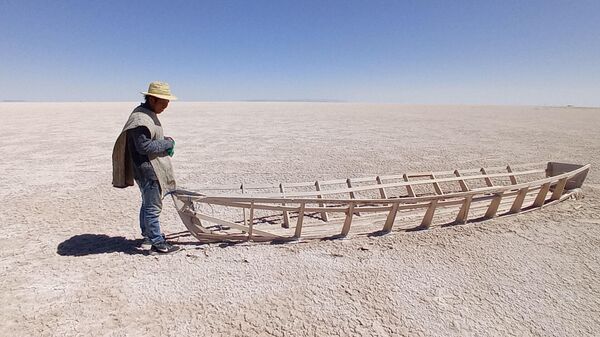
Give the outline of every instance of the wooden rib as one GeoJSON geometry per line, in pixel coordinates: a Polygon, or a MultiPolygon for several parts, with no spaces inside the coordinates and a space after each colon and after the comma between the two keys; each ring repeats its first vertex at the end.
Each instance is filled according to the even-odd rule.
{"type": "Polygon", "coordinates": [[[525,187],[520,189],[509,211],[509,213],[516,213],[520,212],[524,201],[526,196],[529,191],[529,187],[525,187]]]}
{"type": "MultiPolygon", "coordinates": [[[[328,222],[329,220],[327,212],[323,211],[322,213],[321,211],[321,217],[323,221],[328,222]]],[[[321,190],[320,184],[319,181],[315,181],[315,185],[314,183],[317,192],[320,192],[321,190]]],[[[318,193],[317,197],[318,199],[322,199],[322,195],[318,193]]],[[[324,205],[321,201],[319,204],[318,202],[319,207],[324,207],[324,205]]]]}
{"type": "MultiPolygon", "coordinates": [[[[288,212],[285,209],[283,212],[283,222],[282,227],[285,228],[289,228],[290,221],[288,212]]],[[[279,188],[283,198],[285,198],[285,190],[283,184],[279,184],[279,188]]],[[[282,202],[282,206],[284,206],[286,205],[285,201],[283,204],[282,202]]]]}
{"type": "Polygon", "coordinates": [[[434,181],[433,183],[434,189],[437,195],[442,195],[444,194],[441,188],[441,187],[437,181],[435,176],[434,173],[431,173],[430,176],[434,181]]]}
{"type": "Polygon", "coordinates": [[[251,202],[250,206],[249,217],[248,236],[248,240],[250,240],[251,239],[253,234],[254,216],[254,202],[251,202]]]}
{"type": "MultiPolygon", "coordinates": [[[[492,187],[494,186],[490,178],[488,177],[484,177],[484,178],[485,182],[488,187],[492,187]]],[[[481,168],[480,171],[481,172],[483,176],[487,176],[488,175],[485,169],[486,168],[481,168]]]]}
{"type": "MultiPolygon", "coordinates": [[[[383,199],[387,199],[387,195],[385,190],[382,186],[380,189],[379,187],[380,197],[383,199]]],[[[383,183],[381,178],[379,177],[381,176],[377,176],[376,179],[376,181],[378,185],[382,185],[383,183]]]]}
{"type": "Polygon", "coordinates": [[[341,232],[341,236],[347,236],[348,232],[349,232],[354,212],[354,208],[355,204],[354,203],[350,203],[348,207],[346,212],[346,216],[343,227],[341,232]]]}
{"type": "Polygon", "coordinates": [[[554,188],[554,190],[550,200],[552,201],[560,199],[560,198],[563,193],[568,179],[566,178],[562,178],[564,179],[560,179],[557,184],[554,188]]]}
{"type": "Polygon", "coordinates": [[[500,204],[503,197],[503,193],[501,192],[496,194],[490,203],[490,204],[484,216],[485,219],[489,219],[495,217],[497,213],[500,204]]]}
{"type": "Polygon", "coordinates": [[[424,216],[420,226],[419,227],[424,229],[429,228],[430,224],[431,225],[436,208],[438,200],[434,199],[435,200],[432,200],[424,216]]]}
{"type": "Polygon", "coordinates": [[[394,202],[396,203],[393,203],[391,208],[386,219],[383,229],[384,232],[390,232],[393,226],[398,210],[399,206],[399,202],[394,202]]]}
{"type": "Polygon", "coordinates": [[[550,188],[550,182],[543,184],[532,206],[536,207],[540,207],[544,205],[545,199],[550,188]]]}
{"type": "MultiPolygon", "coordinates": [[[[518,182],[515,175],[511,174],[510,176],[509,174],[509,178],[511,182],[511,184],[515,185],[519,183],[518,182]]],[[[507,165],[506,168],[507,172],[512,173],[513,173],[512,169],[511,169],[510,165],[507,165]]]]}
{"type": "Polygon", "coordinates": [[[295,230],[294,238],[300,238],[303,224],[304,213],[305,207],[305,203],[302,203],[300,206],[298,213],[298,218],[295,230]]]}
{"type": "MultiPolygon", "coordinates": [[[[409,197],[414,197],[417,195],[415,195],[413,187],[412,188],[411,184],[406,184],[407,194],[408,192],[409,197]]],[[[407,182],[409,181],[407,173],[403,175],[403,179],[406,183],[407,182]]]]}
{"type": "MultiPolygon", "coordinates": [[[[247,226],[246,211],[245,207],[243,210],[243,217],[244,225],[247,226]]],[[[244,184],[242,183],[240,187],[242,195],[245,193],[244,184]]]]}
{"type": "MultiPolygon", "coordinates": [[[[458,181],[462,191],[469,191],[469,188],[465,181],[462,179],[458,180],[458,181]]],[[[456,177],[461,177],[461,176],[458,170],[455,170],[454,173],[456,177]]]]}
{"type": "MultiPolygon", "coordinates": [[[[346,181],[348,187],[350,191],[349,194],[351,199],[355,199],[355,193],[353,189],[352,188],[352,183],[350,178],[349,177],[346,181]]],[[[355,215],[360,216],[360,214],[359,212],[355,212],[355,215]]]]}
{"type": "Polygon", "coordinates": [[[465,197],[464,201],[456,218],[455,222],[463,224],[467,222],[468,220],[468,216],[473,197],[472,195],[468,195],[470,196],[465,197]]]}

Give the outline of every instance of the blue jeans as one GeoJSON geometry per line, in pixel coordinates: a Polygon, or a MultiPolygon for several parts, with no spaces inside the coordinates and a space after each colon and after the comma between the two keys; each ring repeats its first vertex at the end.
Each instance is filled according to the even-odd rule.
{"type": "Polygon", "coordinates": [[[139,216],[141,233],[144,238],[149,238],[152,244],[157,244],[165,241],[161,234],[159,218],[162,208],[161,192],[159,183],[155,180],[142,178],[136,181],[140,189],[142,198],[142,204],[140,210],[139,216]]]}

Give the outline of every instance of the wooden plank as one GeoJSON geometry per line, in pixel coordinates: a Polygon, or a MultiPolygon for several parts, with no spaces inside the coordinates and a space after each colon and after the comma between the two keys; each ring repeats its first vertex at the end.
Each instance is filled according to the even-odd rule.
{"type": "MultiPolygon", "coordinates": [[[[406,184],[407,194],[408,192],[409,197],[414,197],[417,195],[415,195],[413,187],[410,184],[406,184]]],[[[404,181],[407,183],[409,182],[409,179],[407,174],[404,174],[403,177],[404,181]]]]}
{"type": "Polygon", "coordinates": [[[295,231],[294,237],[296,238],[300,238],[301,236],[302,229],[304,216],[305,210],[305,205],[303,202],[300,206],[298,213],[298,217],[296,226],[295,231]]]}
{"type": "MultiPolygon", "coordinates": [[[[516,177],[514,174],[509,175],[509,177],[511,184],[515,185],[518,184],[516,177]]],[[[506,168],[507,172],[512,173],[513,173],[512,169],[511,169],[510,165],[507,165],[506,168]]]]}
{"type": "Polygon", "coordinates": [[[490,204],[484,216],[485,219],[489,219],[495,217],[497,213],[500,204],[503,197],[503,193],[501,192],[496,194],[490,203],[490,204]]]}
{"type": "Polygon", "coordinates": [[[524,201],[529,190],[528,186],[520,189],[511,207],[509,212],[512,213],[516,213],[520,212],[524,201]]]}
{"type": "MultiPolygon", "coordinates": [[[[323,211],[322,213],[321,211],[321,217],[323,221],[328,222],[329,220],[327,212],[323,211]]],[[[319,181],[315,181],[315,185],[314,183],[317,192],[319,192],[321,191],[321,187],[319,181]]],[[[318,203],[319,207],[324,207],[324,206],[323,202],[320,202],[318,203]]],[[[318,193],[317,197],[318,199],[322,199],[322,195],[318,193]]]]}
{"type": "MultiPolygon", "coordinates": [[[[282,227],[285,228],[289,228],[290,222],[289,215],[287,211],[285,209],[283,212],[283,220],[282,227]]],[[[283,198],[285,198],[285,190],[283,184],[280,184],[279,187],[281,193],[283,198]]],[[[284,206],[286,205],[285,201],[283,204],[282,202],[282,206],[284,206]]]]}
{"type": "MultiPolygon", "coordinates": [[[[465,181],[462,179],[458,180],[458,181],[462,191],[469,191],[469,188],[465,181]]],[[[456,177],[461,177],[461,175],[458,170],[455,170],[454,173],[456,177]]]]}
{"type": "Polygon", "coordinates": [[[463,224],[467,222],[468,220],[468,216],[473,197],[472,195],[465,197],[464,201],[456,218],[455,222],[463,224]]]}
{"type": "Polygon", "coordinates": [[[494,186],[490,178],[486,176],[488,176],[488,175],[485,169],[486,168],[481,168],[480,171],[484,177],[485,182],[487,186],[492,187],[494,186]]]}
{"type": "Polygon", "coordinates": [[[559,180],[556,186],[555,186],[550,200],[552,201],[560,199],[565,189],[566,184],[568,179],[566,178],[564,178],[559,180]]]}
{"type": "Polygon", "coordinates": [[[347,209],[346,216],[343,227],[340,235],[345,237],[348,233],[350,229],[351,224],[354,212],[354,208],[355,204],[354,203],[350,203],[347,209]]]}
{"type": "MultiPolygon", "coordinates": [[[[382,186],[380,189],[379,187],[380,196],[382,199],[386,199],[388,198],[385,190],[382,186]]],[[[380,176],[377,176],[376,178],[376,182],[378,185],[382,185],[383,184],[382,180],[380,176]]]]}
{"type": "Polygon", "coordinates": [[[543,184],[533,204],[534,207],[539,207],[543,206],[546,197],[549,191],[550,187],[550,182],[543,184]]]}
{"type": "Polygon", "coordinates": [[[432,222],[433,218],[436,208],[438,200],[437,199],[433,200],[432,200],[424,216],[420,226],[418,227],[426,229],[429,228],[432,222]]]}
{"type": "Polygon", "coordinates": [[[386,232],[390,232],[392,228],[398,211],[399,205],[399,203],[395,202],[397,203],[393,203],[388,215],[384,224],[383,231],[386,232]]]}

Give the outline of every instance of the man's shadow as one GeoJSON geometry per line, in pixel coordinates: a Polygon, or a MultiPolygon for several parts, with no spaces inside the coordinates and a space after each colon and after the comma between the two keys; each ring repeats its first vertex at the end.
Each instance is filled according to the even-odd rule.
{"type": "Polygon", "coordinates": [[[121,236],[113,237],[101,234],[82,234],[80,235],[76,235],[59,244],[57,248],[57,253],[62,256],[83,256],[97,254],[113,253],[118,252],[133,255],[146,255],[147,251],[141,248],[142,239],[131,240],[121,236]]]}

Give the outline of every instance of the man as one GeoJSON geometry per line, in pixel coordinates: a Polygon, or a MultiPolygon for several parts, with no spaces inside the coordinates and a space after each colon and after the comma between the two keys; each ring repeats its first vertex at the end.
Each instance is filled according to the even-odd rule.
{"type": "Polygon", "coordinates": [[[147,246],[151,245],[151,251],[163,254],[168,254],[179,250],[180,248],[167,243],[164,236],[161,232],[159,218],[162,208],[162,196],[176,188],[174,176],[170,158],[173,154],[175,143],[171,137],[164,137],[162,126],[157,116],[167,108],[169,101],[178,99],[171,94],[169,84],[161,82],[151,82],[147,92],[141,92],[145,97],[145,102],[140,105],[133,110],[115,144],[113,151],[113,186],[121,188],[133,186],[133,179],[141,189],[142,203],[139,216],[141,233],[144,238],[143,245],[147,246]]]}

